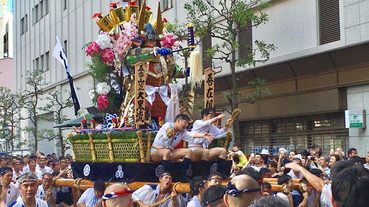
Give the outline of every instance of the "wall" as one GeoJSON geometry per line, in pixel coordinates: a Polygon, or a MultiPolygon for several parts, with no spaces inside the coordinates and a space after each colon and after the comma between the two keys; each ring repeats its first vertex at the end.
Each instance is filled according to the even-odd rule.
{"type": "Polygon", "coordinates": [[[369,39],[369,0],[343,0],[344,10],[344,28],[345,34],[346,44],[354,44],[363,41],[368,41],[369,39]]]}
{"type": "MultiPolygon", "coordinates": [[[[360,85],[362,86],[348,87],[347,90],[347,101],[348,107],[347,107],[349,111],[352,110],[356,111],[359,110],[366,110],[366,119],[368,122],[369,118],[368,114],[369,112],[369,85],[360,85]]],[[[363,129],[350,128],[349,131],[349,148],[353,147],[357,149],[359,156],[366,156],[367,152],[369,152],[369,132],[368,128],[363,129]]],[[[367,122],[367,127],[368,127],[368,123],[367,122]]]]}

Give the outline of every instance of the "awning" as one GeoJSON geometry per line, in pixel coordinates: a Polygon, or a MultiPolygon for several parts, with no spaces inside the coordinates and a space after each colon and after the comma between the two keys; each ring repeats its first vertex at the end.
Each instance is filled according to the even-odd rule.
{"type": "Polygon", "coordinates": [[[86,119],[88,124],[90,123],[90,120],[96,115],[90,114],[86,114],[85,116],[81,116],[75,119],[69,120],[62,123],[54,126],[53,128],[66,128],[76,126],[74,127],[79,127],[81,125],[81,121],[84,119],[86,119]]]}

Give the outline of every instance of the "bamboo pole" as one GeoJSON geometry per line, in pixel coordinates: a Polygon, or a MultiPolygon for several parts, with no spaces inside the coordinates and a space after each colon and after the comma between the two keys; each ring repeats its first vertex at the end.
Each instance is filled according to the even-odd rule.
{"type": "MultiPolygon", "coordinates": [[[[75,181],[74,179],[58,179],[54,180],[54,185],[60,187],[66,187],[77,188],[77,187],[82,190],[85,190],[89,188],[93,187],[93,182],[89,180],[84,180],[84,179],[80,181],[78,186],[76,186],[75,181]]],[[[282,190],[282,186],[277,184],[277,179],[275,178],[264,178],[263,181],[271,183],[272,188],[272,192],[281,192],[282,190]]],[[[188,193],[190,192],[190,188],[189,183],[178,183],[175,187],[176,192],[181,193],[188,193]]],[[[157,184],[159,183],[151,182],[133,182],[126,185],[132,190],[136,190],[145,185],[151,183],[157,184]]],[[[293,188],[295,189],[299,189],[299,187],[300,179],[293,179],[293,188]]],[[[225,185],[229,182],[229,180],[225,180],[220,184],[225,185]]],[[[112,184],[113,182],[109,183],[106,184],[112,184]]]]}
{"type": "Polygon", "coordinates": [[[95,162],[97,158],[96,157],[96,152],[95,147],[93,141],[93,133],[88,133],[89,140],[90,146],[90,150],[92,158],[92,161],[95,162]]]}
{"type": "Polygon", "coordinates": [[[109,157],[111,162],[114,162],[114,155],[113,150],[111,137],[111,133],[109,132],[106,133],[107,137],[108,147],[109,153],[109,157]]]}
{"type": "Polygon", "coordinates": [[[147,132],[146,136],[147,135],[146,153],[146,160],[148,163],[151,159],[150,153],[151,149],[151,144],[152,134],[151,132],[147,132]]]}
{"type": "Polygon", "coordinates": [[[145,158],[143,146],[142,137],[142,131],[140,130],[135,133],[137,133],[139,148],[140,158],[140,162],[143,163],[145,162],[145,158]]]}

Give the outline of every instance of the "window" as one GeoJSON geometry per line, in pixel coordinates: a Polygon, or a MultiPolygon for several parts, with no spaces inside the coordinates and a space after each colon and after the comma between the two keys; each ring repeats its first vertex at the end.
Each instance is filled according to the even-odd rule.
{"type": "Polygon", "coordinates": [[[4,47],[4,57],[8,57],[9,55],[9,31],[8,33],[9,28],[9,24],[7,23],[6,22],[5,29],[5,33],[3,37],[4,47]]]}
{"type": "Polygon", "coordinates": [[[44,71],[44,55],[42,55],[40,56],[39,65],[39,69],[42,71],[44,71]]]}
{"type": "Polygon", "coordinates": [[[49,12],[49,0],[43,0],[44,2],[44,8],[45,10],[44,15],[46,16],[49,12]]]}
{"type": "Polygon", "coordinates": [[[21,26],[20,31],[21,29],[21,35],[22,35],[26,32],[28,31],[28,15],[26,15],[22,18],[21,19],[21,26]]]}
{"type": "Polygon", "coordinates": [[[32,8],[32,24],[34,25],[37,21],[36,17],[35,8],[32,8]]]}
{"type": "Polygon", "coordinates": [[[39,19],[39,10],[38,3],[35,7],[35,23],[37,23],[39,19]]]}
{"type": "Polygon", "coordinates": [[[43,71],[46,71],[50,69],[49,60],[49,52],[48,50],[45,54],[45,58],[44,56],[45,62],[45,70],[43,71]]]}
{"type": "Polygon", "coordinates": [[[38,8],[39,6],[39,11],[40,15],[39,16],[39,20],[41,20],[44,15],[43,14],[43,1],[41,0],[39,3],[38,8]]]}
{"type": "Polygon", "coordinates": [[[63,10],[66,10],[67,8],[67,2],[68,4],[67,0],[63,0],[62,3],[63,10]]]}
{"type": "Polygon", "coordinates": [[[172,8],[173,6],[172,0],[160,0],[161,10],[163,12],[172,8]]]}
{"type": "Polygon", "coordinates": [[[339,1],[335,0],[319,0],[319,31],[320,45],[326,44],[332,42],[340,40],[340,27],[339,6],[339,1]]]}
{"type": "Polygon", "coordinates": [[[35,72],[37,70],[39,70],[39,58],[36,58],[34,62],[34,68],[35,72]]]}
{"type": "Polygon", "coordinates": [[[64,51],[66,55],[67,57],[68,55],[68,47],[67,40],[65,40],[64,42],[63,49],[64,47],[64,51]]]}

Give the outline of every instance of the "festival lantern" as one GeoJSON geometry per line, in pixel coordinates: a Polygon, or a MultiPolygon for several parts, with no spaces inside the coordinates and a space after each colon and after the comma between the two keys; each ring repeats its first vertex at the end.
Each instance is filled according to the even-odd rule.
{"type": "Polygon", "coordinates": [[[134,2],[129,2],[129,6],[125,8],[125,17],[126,15],[125,19],[129,20],[130,19],[132,14],[135,13],[137,18],[139,14],[139,8],[140,7],[136,6],[136,1],[132,1],[134,2]]]}
{"type": "Polygon", "coordinates": [[[111,9],[109,13],[111,18],[114,25],[120,25],[127,21],[129,21],[129,19],[126,19],[126,16],[123,8],[121,7],[118,8],[117,6],[118,2],[111,2],[110,5],[111,9]]]}
{"type": "Polygon", "coordinates": [[[96,13],[91,17],[94,18],[98,17],[98,21],[97,19],[96,23],[102,31],[107,32],[111,32],[115,27],[109,15],[102,16],[102,14],[100,13],[96,13]]]}

